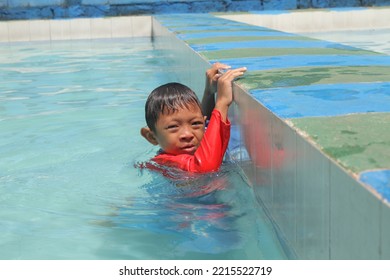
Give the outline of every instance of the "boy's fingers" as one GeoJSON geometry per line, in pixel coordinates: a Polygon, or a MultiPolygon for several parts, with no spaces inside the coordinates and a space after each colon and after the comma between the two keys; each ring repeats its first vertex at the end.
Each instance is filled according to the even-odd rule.
{"type": "Polygon", "coordinates": [[[240,72],[246,72],[247,68],[246,67],[242,67],[240,68],[234,69],[235,71],[240,72]]]}
{"type": "Polygon", "coordinates": [[[215,74],[213,77],[213,81],[216,81],[223,75],[219,73],[215,74]]]}
{"type": "Polygon", "coordinates": [[[244,67],[236,69],[233,70],[229,70],[227,73],[226,71],[226,77],[232,76],[235,77],[243,75],[246,71],[246,68],[244,67]]]}
{"type": "Polygon", "coordinates": [[[221,63],[218,62],[212,65],[214,66],[212,67],[214,71],[220,72],[224,72],[229,69],[231,68],[231,66],[221,63]]]}
{"type": "Polygon", "coordinates": [[[230,66],[219,62],[217,62],[213,64],[214,67],[219,68],[225,68],[229,67],[230,69],[230,66]]]}
{"type": "Polygon", "coordinates": [[[233,70],[229,70],[226,72],[234,73],[236,72],[243,73],[247,71],[247,68],[245,67],[240,67],[242,68],[231,69],[233,70]]]}

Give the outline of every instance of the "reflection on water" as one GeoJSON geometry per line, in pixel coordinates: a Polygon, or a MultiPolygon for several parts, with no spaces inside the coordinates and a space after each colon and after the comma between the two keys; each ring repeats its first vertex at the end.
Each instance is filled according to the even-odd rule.
{"type": "MultiPolygon", "coordinates": [[[[118,205],[109,216],[107,216],[101,224],[111,228],[118,234],[115,241],[135,235],[138,239],[138,244],[128,244],[127,257],[131,247],[136,246],[138,251],[144,252],[141,256],[129,255],[134,258],[159,259],[243,259],[284,258],[278,246],[271,252],[263,251],[257,240],[259,236],[263,238],[263,243],[271,241],[276,245],[273,234],[267,241],[269,232],[265,230],[259,234],[261,223],[259,219],[259,211],[255,203],[251,190],[241,177],[234,165],[226,164],[219,172],[207,174],[191,174],[180,171],[174,171],[176,179],[165,177],[158,173],[153,173],[151,181],[140,188],[144,190],[143,196],[128,198],[128,203],[124,205],[118,205]],[[145,236],[140,240],[139,235],[145,236]]],[[[151,171],[141,170],[141,175],[151,171]]],[[[125,243],[121,242],[122,251],[125,243]]]]}

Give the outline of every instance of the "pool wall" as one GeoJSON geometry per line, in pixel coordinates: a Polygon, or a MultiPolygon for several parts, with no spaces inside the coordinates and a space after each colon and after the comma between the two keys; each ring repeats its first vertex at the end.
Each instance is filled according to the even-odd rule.
{"type": "Polygon", "coordinates": [[[329,9],[287,10],[271,13],[266,11],[262,11],[247,13],[243,16],[241,13],[221,15],[221,17],[263,27],[289,32],[322,32],[342,30],[361,30],[374,29],[389,28],[390,9],[383,6],[383,8],[368,9],[364,8],[349,8],[329,9]]]}
{"type": "MultiPolygon", "coordinates": [[[[190,14],[186,15],[157,15],[153,24],[156,38],[161,37],[162,42],[170,41],[178,63],[190,67],[194,73],[202,73],[213,61],[222,61],[235,67],[248,66],[246,76],[235,83],[235,102],[231,109],[232,137],[229,147],[229,155],[242,169],[253,187],[259,203],[264,204],[278,231],[297,259],[390,259],[390,210],[389,206],[390,134],[390,94],[390,61],[389,56],[328,42],[308,38],[263,27],[228,20],[211,15],[190,14]],[[366,174],[371,174],[371,179],[364,178],[366,174]],[[178,40],[184,41],[182,45],[178,44],[178,40]]],[[[183,81],[201,93],[204,76],[199,74],[195,77],[188,77],[183,81]]]]}
{"type": "Polygon", "coordinates": [[[273,0],[215,0],[211,1],[205,0],[140,0],[0,0],[0,20],[21,19],[47,19],[64,18],[126,16],[127,15],[145,15],[167,13],[199,13],[233,11],[279,10],[294,9],[316,8],[345,7],[377,6],[390,5],[389,0],[318,0],[314,1],[310,0],[287,0],[283,1],[273,0]]]}
{"type": "Polygon", "coordinates": [[[0,21],[0,42],[44,41],[87,39],[110,38],[114,38],[135,37],[144,36],[148,37],[152,36],[152,23],[151,16],[126,16],[122,17],[90,18],[84,18],[68,20],[64,19],[51,20],[47,19],[33,20],[0,21]]]}

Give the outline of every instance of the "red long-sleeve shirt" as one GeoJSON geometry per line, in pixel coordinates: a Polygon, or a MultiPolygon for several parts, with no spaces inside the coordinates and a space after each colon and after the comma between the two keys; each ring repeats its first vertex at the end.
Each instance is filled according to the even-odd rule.
{"type": "MultiPolygon", "coordinates": [[[[230,122],[227,118],[226,122],[222,121],[221,114],[218,110],[214,109],[211,116],[208,126],[202,139],[199,147],[193,155],[185,154],[174,155],[163,152],[155,156],[155,157],[151,160],[159,165],[174,167],[185,171],[201,173],[217,171],[222,163],[224,155],[225,154],[230,137],[230,122]]],[[[155,166],[149,166],[153,169],[159,169],[155,166]]]]}

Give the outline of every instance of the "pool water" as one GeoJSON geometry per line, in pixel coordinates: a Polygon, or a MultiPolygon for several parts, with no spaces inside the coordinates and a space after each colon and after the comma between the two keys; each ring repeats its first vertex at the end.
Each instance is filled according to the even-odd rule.
{"type": "Polygon", "coordinates": [[[359,48],[360,48],[390,55],[390,28],[383,28],[379,29],[355,30],[344,30],[328,32],[319,32],[301,33],[303,35],[323,40],[332,41],[341,43],[359,48]]]}
{"type": "Polygon", "coordinates": [[[194,176],[179,174],[179,180],[168,179],[157,173],[135,167],[136,163],[146,161],[156,153],[156,149],[139,136],[139,128],[145,125],[143,109],[147,96],[152,89],[163,83],[178,80],[176,73],[181,72],[171,63],[170,54],[155,49],[150,38],[133,39],[1,44],[0,49],[0,160],[0,259],[285,259],[286,255],[266,215],[256,202],[251,188],[247,185],[234,163],[225,163],[219,173],[194,176]]]}

